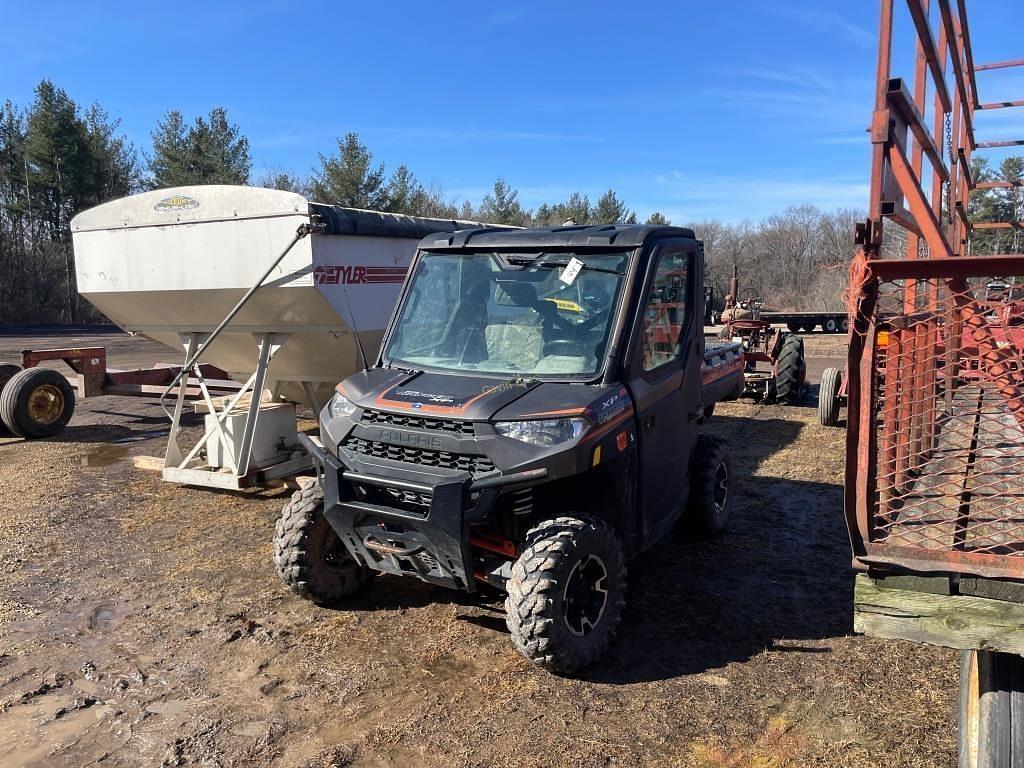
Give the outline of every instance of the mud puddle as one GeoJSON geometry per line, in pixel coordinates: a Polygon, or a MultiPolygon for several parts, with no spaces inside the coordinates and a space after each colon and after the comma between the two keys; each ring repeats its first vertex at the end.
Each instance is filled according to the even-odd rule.
{"type": "Polygon", "coordinates": [[[129,448],[125,446],[116,444],[107,444],[93,449],[81,457],[81,465],[87,467],[105,467],[110,466],[122,461],[128,456],[129,448]]]}

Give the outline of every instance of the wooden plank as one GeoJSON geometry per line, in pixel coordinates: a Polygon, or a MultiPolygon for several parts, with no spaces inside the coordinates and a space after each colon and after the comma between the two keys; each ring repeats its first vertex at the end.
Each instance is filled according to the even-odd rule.
{"type": "Polygon", "coordinates": [[[165,462],[163,457],[144,455],[131,456],[131,462],[134,467],[139,469],[161,471],[164,467],[165,462]]]}
{"type": "Polygon", "coordinates": [[[984,649],[1024,655],[1024,604],[964,595],[941,595],[898,589],[881,588],[865,573],[856,577],[854,603],[854,631],[875,637],[906,640],[936,646],[959,649],[984,649]]]}

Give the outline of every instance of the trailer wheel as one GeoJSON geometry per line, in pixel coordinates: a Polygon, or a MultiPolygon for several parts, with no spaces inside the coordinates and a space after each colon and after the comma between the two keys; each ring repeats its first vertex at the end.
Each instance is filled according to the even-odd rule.
{"type": "Polygon", "coordinates": [[[841,332],[845,334],[849,331],[849,318],[844,316],[841,320],[840,325],[841,332]]]}
{"type": "Polygon", "coordinates": [[[836,333],[839,328],[839,323],[837,319],[833,317],[829,317],[823,322],[822,326],[824,331],[828,333],[836,333]]]}
{"type": "Polygon", "coordinates": [[[55,370],[44,368],[29,368],[18,372],[9,379],[0,391],[0,419],[11,433],[23,438],[39,438],[52,437],[63,430],[73,415],[75,404],[74,391],[65,377],[55,370]]]}
{"type": "Polygon", "coordinates": [[[319,604],[330,604],[359,593],[369,586],[377,572],[356,562],[351,556],[323,513],[323,493],[317,481],[311,481],[294,493],[289,503],[285,505],[277,522],[274,540],[274,559],[278,575],[291,591],[304,598],[319,604]]]}
{"type": "Polygon", "coordinates": [[[804,358],[804,349],[802,340],[797,335],[787,334],[784,338],[781,345],[779,355],[775,363],[775,401],[784,405],[796,405],[800,399],[806,376],[806,364],[804,358]]]}
{"type": "Polygon", "coordinates": [[[820,425],[833,427],[838,425],[841,405],[839,394],[842,382],[842,371],[835,367],[824,369],[819,390],[818,409],[820,425]]]}
{"type": "MultiPolygon", "coordinates": [[[[0,364],[0,394],[8,381],[16,374],[22,370],[20,366],[13,364],[0,364]]],[[[0,416],[0,435],[5,434],[9,434],[8,429],[0,416]]]]}
{"type": "Polygon", "coordinates": [[[786,323],[786,326],[789,331],[794,334],[798,333],[801,329],[801,324],[797,322],[791,321],[786,323]]]}
{"type": "Polygon", "coordinates": [[[11,378],[22,370],[22,368],[16,364],[0,363],[0,392],[11,378]]]}
{"type": "Polygon", "coordinates": [[[802,330],[806,333],[811,333],[815,330],[816,324],[812,321],[808,321],[810,322],[805,322],[801,324],[802,330]]]}
{"type": "Polygon", "coordinates": [[[610,526],[601,520],[580,515],[556,518],[542,522],[527,533],[525,547],[513,565],[511,577],[507,582],[506,621],[514,647],[529,660],[552,672],[570,674],[588,666],[602,656],[613,639],[621,619],[627,587],[625,559],[619,538],[610,526]]]}
{"type": "Polygon", "coordinates": [[[699,435],[694,453],[691,470],[691,486],[687,506],[680,521],[682,530],[694,532],[707,537],[713,537],[723,533],[732,509],[734,478],[731,456],[727,442],[717,436],[699,435]]]}
{"type": "Polygon", "coordinates": [[[961,653],[960,687],[958,705],[958,736],[959,768],[999,768],[1024,765],[1024,658],[1011,654],[986,651],[966,650],[961,653]]]}

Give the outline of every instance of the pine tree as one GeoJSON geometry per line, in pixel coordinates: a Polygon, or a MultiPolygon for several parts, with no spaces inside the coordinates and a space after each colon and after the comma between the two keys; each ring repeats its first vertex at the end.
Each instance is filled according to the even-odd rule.
{"type": "Polygon", "coordinates": [[[328,158],[321,154],[319,158],[320,167],[314,170],[310,188],[311,196],[319,201],[350,207],[381,210],[387,207],[388,197],[383,164],[372,166],[373,156],[355,132],[350,132],[343,138],[338,140],[338,153],[328,158]]]}
{"type": "Polygon", "coordinates": [[[272,168],[265,171],[256,182],[256,186],[261,187],[293,192],[300,194],[305,195],[309,183],[301,179],[297,174],[278,168],[272,168]]]}
{"type": "Polygon", "coordinates": [[[655,210],[646,220],[646,224],[651,225],[670,226],[671,222],[665,215],[655,210]]]}
{"type": "Polygon", "coordinates": [[[518,200],[518,191],[511,187],[502,178],[498,178],[495,182],[491,192],[485,195],[480,207],[480,215],[485,222],[518,226],[523,226],[530,220],[530,214],[523,210],[518,200]]]}
{"type": "Polygon", "coordinates": [[[157,125],[152,135],[153,147],[153,155],[148,162],[151,175],[151,187],[158,188],[183,185],[192,183],[192,177],[187,161],[188,147],[185,124],[181,112],[171,109],[157,125]]]}
{"type": "Polygon", "coordinates": [[[176,110],[170,110],[158,124],[152,135],[154,155],[149,161],[152,188],[158,188],[198,184],[248,184],[251,171],[248,139],[240,133],[238,126],[230,123],[225,109],[218,107],[211,110],[207,119],[199,116],[192,126],[186,127],[182,114],[176,110]]]}
{"type": "Polygon", "coordinates": [[[588,197],[578,192],[573,192],[566,201],[549,206],[543,206],[538,210],[537,223],[544,226],[560,226],[569,221],[573,221],[577,224],[586,224],[592,221],[593,210],[588,197]]]}
{"type": "Polygon", "coordinates": [[[635,224],[637,220],[635,211],[629,211],[625,203],[619,200],[613,189],[609,189],[598,201],[593,210],[592,219],[594,223],[605,224],[635,224]]]}
{"type": "Polygon", "coordinates": [[[397,167],[388,182],[385,191],[386,200],[383,210],[410,215],[426,215],[423,211],[428,205],[427,194],[414,175],[406,165],[402,164],[397,167]]]}

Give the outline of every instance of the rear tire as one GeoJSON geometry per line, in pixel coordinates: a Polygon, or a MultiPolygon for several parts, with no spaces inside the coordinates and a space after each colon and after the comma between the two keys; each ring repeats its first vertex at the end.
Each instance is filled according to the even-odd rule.
{"type": "Polygon", "coordinates": [[[704,537],[714,537],[720,535],[726,528],[733,504],[734,475],[730,451],[725,440],[711,435],[699,435],[694,451],[691,469],[691,486],[687,506],[681,520],[681,528],[704,537]]]}
{"type": "Polygon", "coordinates": [[[796,405],[800,399],[805,379],[806,368],[803,343],[800,337],[787,333],[782,342],[778,358],[775,365],[775,399],[777,403],[784,405],[796,405]]]}
{"type": "Polygon", "coordinates": [[[319,604],[331,604],[365,590],[371,583],[377,572],[355,562],[323,514],[323,493],[317,481],[311,481],[294,493],[290,502],[286,504],[277,523],[274,541],[274,559],[277,573],[286,586],[299,596],[319,604]]]}
{"type": "Polygon", "coordinates": [[[842,371],[837,368],[828,368],[823,372],[819,390],[818,409],[820,425],[833,427],[838,426],[841,406],[839,393],[842,381],[842,371]]]}
{"type": "Polygon", "coordinates": [[[966,650],[961,653],[960,687],[958,706],[958,736],[959,768],[1021,768],[1024,764],[1024,658],[1011,654],[986,651],[966,650]]]}
{"type": "Polygon", "coordinates": [[[618,536],[603,520],[580,516],[556,518],[542,522],[527,533],[525,547],[513,565],[511,578],[507,581],[506,622],[514,647],[527,659],[552,672],[571,674],[591,664],[603,655],[614,638],[620,621],[627,588],[625,559],[618,536]]]}
{"type": "Polygon", "coordinates": [[[18,372],[9,379],[0,391],[0,419],[10,432],[18,436],[30,439],[51,437],[63,431],[73,414],[75,406],[75,392],[65,377],[55,370],[44,368],[29,368],[18,372]]]}

